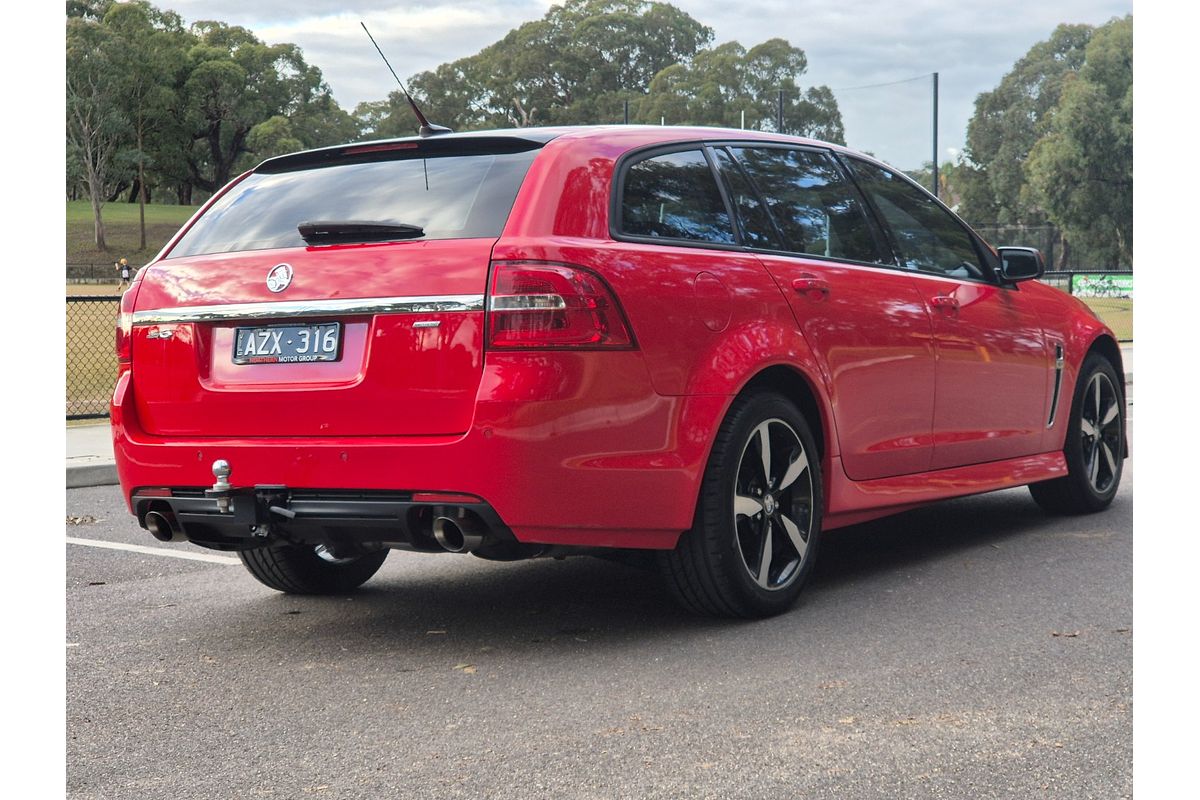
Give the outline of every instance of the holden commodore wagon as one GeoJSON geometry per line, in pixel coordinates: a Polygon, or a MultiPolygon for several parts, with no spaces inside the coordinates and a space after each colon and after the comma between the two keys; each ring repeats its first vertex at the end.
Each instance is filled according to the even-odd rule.
{"type": "Polygon", "coordinates": [[[118,469],[129,510],[155,538],[236,552],[254,578],[283,593],[351,591],[373,575],[391,549],[474,554],[487,560],[651,550],[674,596],[688,609],[713,615],[764,616],[788,609],[811,572],[824,532],[938,500],[1022,485],[1051,513],[1095,512],[1108,506],[1118,489],[1125,452],[1121,355],[1113,334],[1083,303],[1037,281],[1045,268],[1036,250],[991,247],[934,197],[894,168],[836,145],[743,130],[624,126],[501,131],[421,137],[332,147],[269,159],[221,189],[137,276],[122,300],[116,338],[120,369],[110,408],[118,469]]]}

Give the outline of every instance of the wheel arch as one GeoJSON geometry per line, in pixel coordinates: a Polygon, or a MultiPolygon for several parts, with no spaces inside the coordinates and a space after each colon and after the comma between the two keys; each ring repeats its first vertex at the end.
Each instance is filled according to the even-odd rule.
{"type": "MultiPolygon", "coordinates": [[[[1119,345],[1115,338],[1107,332],[1102,332],[1093,340],[1084,356],[1084,360],[1094,353],[1102,356],[1108,360],[1113,366],[1118,378],[1121,399],[1123,403],[1127,401],[1126,373],[1123,364],[1123,359],[1119,345]]],[[[1128,430],[1127,425],[1122,432],[1122,438],[1120,444],[1122,450],[1121,458],[1129,458],[1129,447],[1128,430]]]]}
{"type": "Polygon", "coordinates": [[[829,455],[836,454],[836,434],[833,428],[832,415],[812,379],[794,366],[786,364],[774,364],[760,369],[746,381],[731,401],[752,392],[775,391],[794,403],[806,420],[810,423],[822,464],[827,464],[829,455]]]}
{"type": "Polygon", "coordinates": [[[1101,355],[1111,362],[1121,381],[1121,388],[1122,396],[1125,396],[1125,373],[1123,365],[1123,359],[1119,345],[1114,337],[1105,332],[1101,332],[1092,342],[1085,353],[1084,358],[1094,353],[1101,355]]]}

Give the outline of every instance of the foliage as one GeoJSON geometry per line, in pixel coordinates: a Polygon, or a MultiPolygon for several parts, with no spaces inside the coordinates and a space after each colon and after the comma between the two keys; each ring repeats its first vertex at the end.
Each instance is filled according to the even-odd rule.
{"type": "Polygon", "coordinates": [[[181,19],[172,12],[160,12],[147,2],[129,2],[111,5],[103,18],[104,26],[112,32],[117,42],[111,66],[119,89],[117,105],[131,127],[133,138],[132,147],[125,158],[136,165],[136,187],[143,220],[140,229],[140,249],[146,249],[144,210],[146,199],[146,166],[154,160],[148,153],[148,145],[174,127],[173,112],[179,107],[175,86],[186,64],[186,41],[181,19]]]}
{"type": "Polygon", "coordinates": [[[1026,166],[1032,192],[1052,220],[1076,241],[1085,241],[1098,264],[1108,266],[1132,263],[1132,90],[1132,17],[1112,22],[1097,30],[1087,47],[1084,66],[1067,81],[1048,133],[1034,146],[1026,166]]]}
{"type": "Polygon", "coordinates": [[[107,248],[101,209],[114,176],[117,153],[128,132],[128,125],[118,106],[121,87],[113,67],[117,45],[112,34],[97,22],[80,17],[68,19],[66,39],[67,72],[66,97],[68,153],[77,157],[82,181],[86,188],[93,214],[94,243],[98,250],[103,251],[107,248]]]}
{"type": "Polygon", "coordinates": [[[1040,227],[1052,224],[1060,228],[1059,267],[1071,260],[1093,266],[1124,266],[1132,263],[1132,125],[1132,82],[1131,16],[1095,28],[1085,25],[1059,25],[1049,39],[1034,45],[992,91],[979,94],[968,128],[964,157],[955,167],[954,184],[961,201],[960,212],[975,222],[1040,227]]]}
{"type": "MultiPolygon", "coordinates": [[[[266,45],[245,28],[214,21],[200,21],[191,26],[197,40],[189,54],[192,65],[183,88],[187,100],[188,118],[195,144],[186,159],[192,185],[211,192],[228,182],[237,166],[247,166],[241,157],[252,153],[248,138],[255,127],[278,116],[288,117],[301,111],[308,104],[330,94],[319,70],[306,63],[299,48],[292,44],[266,45]]],[[[264,134],[255,138],[261,143],[278,141],[278,137],[264,134]]]]}
{"type": "Polygon", "coordinates": [[[963,194],[966,211],[972,218],[1003,223],[1043,224],[1046,216],[1030,202],[1023,166],[1034,145],[1048,130],[1065,81],[1083,65],[1085,47],[1092,34],[1090,25],[1064,25],[1057,27],[1049,39],[1034,45],[1002,79],[996,89],[980,94],[975,103],[975,112],[968,125],[965,151],[968,163],[974,167],[975,174],[964,174],[963,194]]]}
{"type": "MultiPolygon", "coordinates": [[[[801,90],[796,81],[808,68],[805,53],[782,39],[772,39],[747,50],[736,41],[709,48],[713,31],[668,3],[641,0],[570,0],[552,7],[542,19],[524,23],[478,53],[412,77],[407,85],[429,118],[457,130],[517,126],[622,122],[625,102],[630,102],[630,117],[633,122],[738,126],[745,110],[747,127],[775,129],[777,91],[785,90],[785,118],[788,131],[842,142],[843,130],[836,102],[827,86],[801,90]]],[[[362,127],[377,136],[407,135],[416,126],[402,93],[393,92],[385,102],[363,104],[355,111],[362,127]]]]}
{"type": "MultiPolygon", "coordinates": [[[[408,86],[430,119],[457,129],[585,123],[620,120],[623,101],[640,95],[660,70],[692,56],[712,38],[712,31],[672,5],[645,0],[570,0],[552,7],[542,19],[524,23],[478,53],[411,77],[408,86]]],[[[388,134],[412,131],[411,113],[399,92],[393,92],[388,101],[390,113],[379,129],[388,134]]]]}
{"type": "Polygon", "coordinates": [[[648,96],[637,106],[636,121],[655,123],[666,120],[672,123],[740,127],[744,112],[746,128],[775,130],[778,116],[777,106],[778,90],[784,91],[784,132],[840,143],[844,143],[844,130],[836,101],[828,87],[815,87],[802,92],[795,81],[808,69],[804,50],[792,47],[786,40],[775,38],[747,50],[735,40],[700,51],[689,62],[672,65],[658,73],[650,84],[648,96]]]}
{"type": "Polygon", "coordinates": [[[99,205],[133,186],[132,199],[146,200],[151,189],[175,190],[181,203],[191,203],[193,191],[214,192],[237,172],[271,156],[294,150],[356,140],[360,135],[356,120],[337,105],[317,68],[306,63],[299,48],[292,44],[267,45],[245,28],[204,20],[185,28],[177,13],[160,10],[145,0],[117,3],[110,0],[73,0],[68,3],[68,111],[89,109],[88,132],[81,134],[79,113],[68,141],[68,180],[77,186],[96,187],[98,231],[101,227],[99,205]],[[104,152],[100,173],[88,168],[104,152]]]}

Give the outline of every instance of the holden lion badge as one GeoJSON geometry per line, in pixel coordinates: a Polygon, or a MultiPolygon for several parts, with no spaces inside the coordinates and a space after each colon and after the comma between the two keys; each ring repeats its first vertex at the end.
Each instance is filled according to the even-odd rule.
{"type": "Polygon", "coordinates": [[[278,293],[286,289],[290,284],[293,278],[293,268],[288,263],[280,263],[272,268],[268,273],[266,280],[267,288],[272,292],[278,293]]]}

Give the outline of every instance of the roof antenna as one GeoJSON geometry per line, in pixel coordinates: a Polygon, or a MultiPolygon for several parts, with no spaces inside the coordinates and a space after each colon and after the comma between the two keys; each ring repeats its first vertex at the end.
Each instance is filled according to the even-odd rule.
{"type": "Polygon", "coordinates": [[[413,100],[391,66],[367,28],[364,22],[359,22],[370,39],[391,73],[399,85],[420,124],[417,134],[422,138],[454,132],[450,128],[430,123],[413,100]]]}

